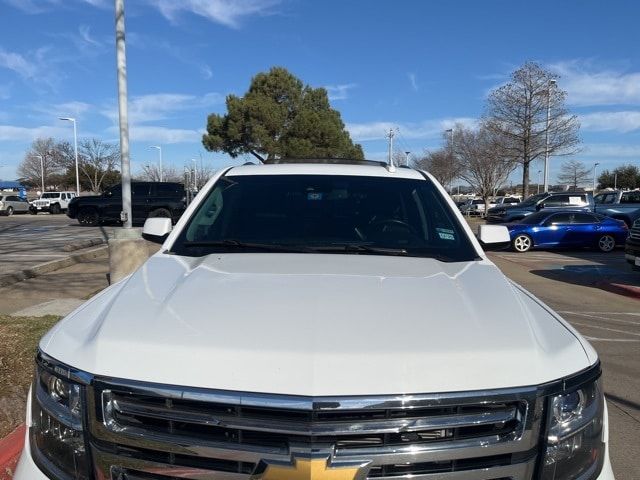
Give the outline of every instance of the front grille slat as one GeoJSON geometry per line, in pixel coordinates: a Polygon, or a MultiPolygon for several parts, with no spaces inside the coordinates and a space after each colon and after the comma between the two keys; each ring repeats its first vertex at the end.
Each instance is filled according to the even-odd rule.
{"type": "Polygon", "coordinates": [[[497,410],[465,414],[447,415],[436,415],[432,417],[411,417],[407,418],[358,421],[336,421],[319,422],[294,420],[290,421],[279,421],[262,418],[245,418],[229,415],[208,413],[191,409],[173,407],[169,408],[159,405],[144,405],[121,399],[113,399],[113,405],[118,414],[127,416],[139,416],[170,421],[174,423],[185,423],[214,426],[235,429],[278,433],[282,434],[314,436],[325,435],[362,435],[371,434],[413,432],[449,428],[472,427],[510,422],[516,418],[516,407],[510,407],[497,410]]]}
{"type": "Polygon", "coordinates": [[[257,475],[271,464],[295,466],[296,459],[313,457],[326,460],[328,469],[343,465],[361,465],[362,471],[357,478],[363,480],[468,480],[531,480],[535,463],[543,403],[534,388],[434,395],[403,395],[383,397],[288,397],[276,395],[181,390],[177,387],[105,382],[100,381],[87,391],[89,405],[95,405],[89,412],[91,443],[98,468],[108,478],[170,480],[174,478],[198,480],[219,479],[240,480],[257,475]]]}

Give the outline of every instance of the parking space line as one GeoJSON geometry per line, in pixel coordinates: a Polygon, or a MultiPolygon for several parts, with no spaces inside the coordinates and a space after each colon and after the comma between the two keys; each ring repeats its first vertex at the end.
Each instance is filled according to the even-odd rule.
{"type": "Polygon", "coordinates": [[[640,333],[631,332],[624,330],[614,329],[606,327],[595,325],[579,323],[580,322],[569,322],[573,325],[583,326],[584,327],[597,329],[609,331],[617,333],[621,333],[623,334],[636,336],[640,337],[640,333]]]}
{"type": "Polygon", "coordinates": [[[588,336],[584,336],[584,338],[590,341],[614,342],[629,343],[635,343],[640,342],[640,339],[624,339],[606,338],[592,337],[588,336]]]}
{"type": "Polygon", "coordinates": [[[640,322],[630,320],[626,320],[610,318],[591,314],[576,312],[564,312],[562,313],[576,315],[588,318],[599,319],[630,325],[635,325],[640,326],[640,322]]]}

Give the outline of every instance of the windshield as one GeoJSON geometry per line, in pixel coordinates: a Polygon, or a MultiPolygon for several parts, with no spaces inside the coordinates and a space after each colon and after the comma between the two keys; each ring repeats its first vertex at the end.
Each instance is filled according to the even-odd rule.
{"type": "Polygon", "coordinates": [[[430,181],[357,176],[302,175],[248,175],[223,177],[208,194],[191,218],[172,247],[172,252],[181,255],[198,256],[215,252],[260,251],[396,255],[431,257],[446,261],[469,261],[477,258],[476,252],[458,220],[430,181]]]}
{"type": "Polygon", "coordinates": [[[43,193],[40,198],[46,199],[49,198],[59,198],[60,194],[58,193],[43,193]]]}
{"type": "Polygon", "coordinates": [[[518,204],[519,207],[527,207],[536,205],[538,202],[547,196],[546,194],[537,194],[531,196],[524,201],[518,204]]]}

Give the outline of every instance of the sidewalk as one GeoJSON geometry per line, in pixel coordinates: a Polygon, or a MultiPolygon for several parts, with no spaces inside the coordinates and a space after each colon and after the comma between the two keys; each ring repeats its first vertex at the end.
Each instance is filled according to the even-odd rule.
{"type": "Polygon", "coordinates": [[[105,249],[95,258],[64,268],[0,288],[0,314],[23,316],[66,315],[94,294],[108,286],[107,277],[109,267],[107,250],[105,249]]]}

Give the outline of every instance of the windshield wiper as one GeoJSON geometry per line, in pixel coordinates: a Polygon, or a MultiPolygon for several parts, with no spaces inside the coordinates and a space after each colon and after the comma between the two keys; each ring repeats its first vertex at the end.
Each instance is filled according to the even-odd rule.
{"type": "Polygon", "coordinates": [[[256,243],[250,242],[244,242],[233,239],[225,239],[223,240],[201,241],[186,241],[181,244],[185,247],[221,247],[231,249],[263,250],[281,252],[309,252],[310,250],[306,248],[297,246],[291,246],[279,244],[256,243]]]}
{"type": "Polygon", "coordinates": [[[344,244],[333,244],[324,246],[315,246],[311,247],[314,251],[323,252],[337,252],[373,254],[384,255],[408,255],[407,249],[395,248],[378,247],[360,243],[346,243],[344,244]]]}

